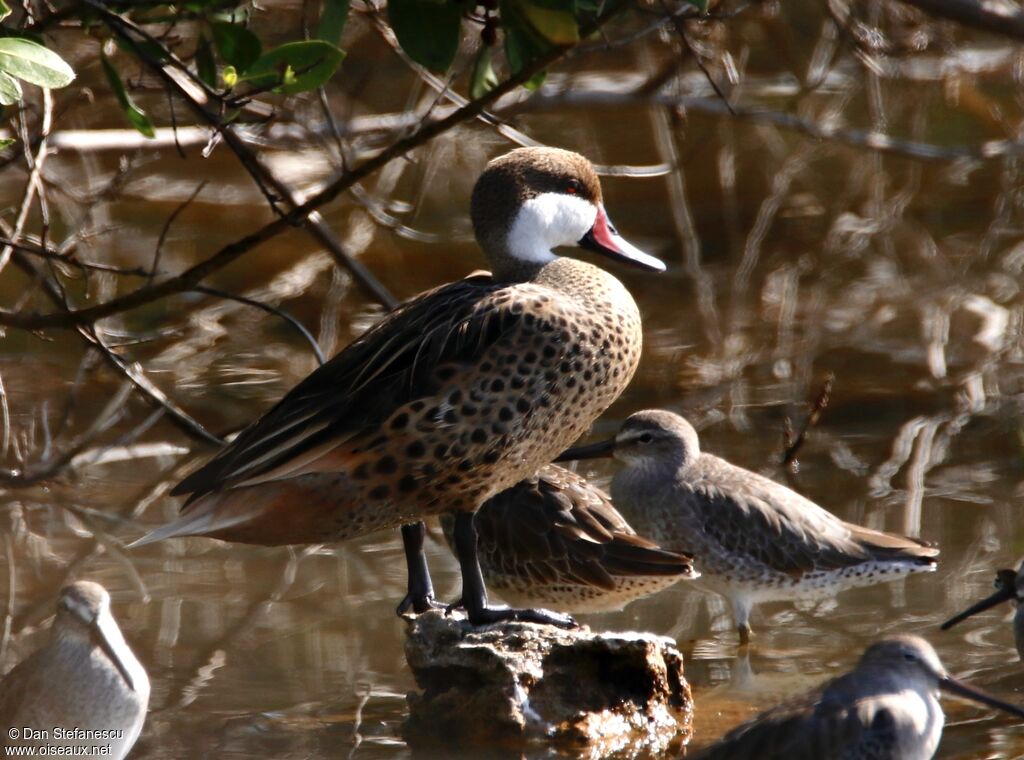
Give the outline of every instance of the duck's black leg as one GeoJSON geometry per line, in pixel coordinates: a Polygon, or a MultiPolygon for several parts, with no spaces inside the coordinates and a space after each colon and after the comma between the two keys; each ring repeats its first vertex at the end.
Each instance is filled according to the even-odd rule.
{"type": "Polygon", "coordinates": [[[399,616],[411,611],[418,614],[434,608],[442,608],[446,606],[434,601],[434,592],[423,547],[427,526],[422,522],[402,525],[401,532],[406,557],[408,576],[408,593],[399,605],[396,611],[399,616]]]}
{"type": "Polygon", "coordinates": [[[503,606],[489,606],[485,587],[478,559],[477,542],[477,535],[474,522],[475,513],[459,512],[456,518],[454,533],[456,553],[460,562],[463,584],[461,602],[470,622],[475,625],[481,625],[504,621],[534,622],[568,628],[576,627],[576,622],[570,616],[542,609],[515,609],[503,606]]]}

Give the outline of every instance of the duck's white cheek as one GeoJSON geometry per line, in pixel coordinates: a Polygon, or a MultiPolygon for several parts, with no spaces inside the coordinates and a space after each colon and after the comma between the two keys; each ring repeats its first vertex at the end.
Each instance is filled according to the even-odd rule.
{"type": "Polygon", "coordinates": [[[579,197],[556,193],[543,193],[523,203],[511,228],[509,238],[510,246],[514,251],[549,252],[554,247],[574,245],[590,230],[596,220],[597,210],[595,205],[579,197]]]}

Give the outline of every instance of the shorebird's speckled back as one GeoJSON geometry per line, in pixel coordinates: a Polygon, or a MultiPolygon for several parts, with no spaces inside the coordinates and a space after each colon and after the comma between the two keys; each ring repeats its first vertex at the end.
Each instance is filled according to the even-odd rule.
{"type": "Polygon", "coordinates": [[[918,636],[900,635],[870,645],[854,669],[813,692],[769,710],[732,731],[716,743],[692,755],[692,760],[930,760],[935,754],[943,732],[944,714],[937,698],[940,690],[1022,717],[1024,711],[948,677],[932,645],[918,636]]]}
{"type": "MultiPolygon", "coordinates": [[[[685,419],[663,410],[648,410],[629,416],[613,443],[581,448],[614,455],[627,464],[613,478],[611,493],[616,506],[637,531],[667,549],[693,554],[702,577],[696,582],[730,599],[742,641],[749,635],[748,617],[753,605],[761,601],[824,597],[848,588],[894,579],[910,573],[935,570],[938,550],[925,542],[847,523],[783,485],[700,450],[697,433],[685,419]]],[[[571,450],[563,458],[574,458],[571,450]]]]}

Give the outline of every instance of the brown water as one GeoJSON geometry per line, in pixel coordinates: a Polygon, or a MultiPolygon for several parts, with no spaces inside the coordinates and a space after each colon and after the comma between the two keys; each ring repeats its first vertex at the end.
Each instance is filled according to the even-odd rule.
{"type": "MultiPolygon", "coordinates": [[[[847,668],[867,644],[886,633],[912,631],[930,639],[950,671],[1013,702],[1024,703],[1024,668],[1014,656],[1006,608],[941,634],[938,623],[989,590],[994,568],[1013,565],[1024,552],[1022,426],[1022,206],[1017,159],[926,162],[810,138],[775,126],[638,105],[607,109],[562,104],[519,114],[514,125],[536,140],[582,150],[603,164],[682,166],[678,174],[605,179],[606,205],[624,235],[670,264],[665,276],[621,272],[645,314],[646,342],[642,367],[627,393],[595,427],[605,434],[632,410],[659,405],[684,412],[699,426],[704,449],[782,479],[845,519],[938,541],[943,551],[938,573],[844,594],[836,602],[805,609],[788,604],[762,605],[754,615],[756,641],[749,658],[738,659],[729,617],[721,601],[680,586],[614,614],[586,618],[594,628],[649,630],[673,636],[688,655],[687,673],[696,694],[695,746],[710,741],[740,721],[847,668]],[[786,416],[799,428],[829,372],[835,376],[831,402],[801,451],[798,475],[777,468],[786,416]]],[[[125,552],[117,545],[174,516],[178,504],[164,494],[191,462],[210,453],[161,420],[140,437],[150,450],[97,450],[116,461],[82,461],[72,476],[3,494],[0,588],[12,588],[0,666],[7,668],[39,644],[57,591],[69,576],[97,579],[112,591],[116,615],[153,681],[152,711],[134,758],[408,757],[399,732],[412,682],[402,657],[403,624],[392,612],[404,592],[404,562],[393,534],[310,551],[246,547],[196,539],[125,552]]],[[[1017,53],[996,41],[965,35],[921,56],[882,58],[878,75],[830,37],[819,8],[798,4],[755,8],[702,40],[715,54],[711,71],[724,82],[732,65],[740,72],[735,101],[949,147],[1021,134],[1017,53]],[[811,77],[820,59],[829,77],[811,77]]],[[[208,185],[168,232],[161,266],[169,271],[201,258],[270,218],[259,193],[222,146],[208,159],[179,160],[171,149],[132,152],[124,184],[113,197],[88,198],[117,172],[119,151],[59,151],[47,163],[52,241],[86,228],[100,231],[80,252],[81,257],[124,265],[148,264],[166,218],[204,178],[208,185]]],[[[212,429],[225,432],[249,421],[315,365],[309,350],[282,321],[243,306],[193,296],[171,299],[104,323],[112,342],[128,333],[149,339],[124,349],[161,387],[212,429]]],[[[485,159],[512,146],[480,123],[458,129],[367,185],[406,228],[381,227],[349,199],[324,214],[346,243],[401,298],[484,266],[469,238],[465,208],[472,179],[485,159]]],[[[328,354],[346,344],[381,313],[309,237],[295,230],[272,241],[213,278],[213,284],[284,306],[310,327],[328,354]]],[[[12,330],[3,340],[1,370],[17,449],[38,460],[49,427],[57,450],[89,425],[121,384],[103,367],[90,369],[65,432],[57,430],[83,355],[74,333],[48,332],[49,342],[12,330]]],[[[338,112],[363,114],[426,106],[433,98],[363,23],[348,32],[349,59],[330,96],[338,112]]],[[[947,701],[948,722],[939,758],[1024,757],[1024,726],[989,712],[947,701]]],[[[671,34],[607,54],[591,53],[571,65],[598,73],[583,83],[607,89],[678,54],[671,34]]],[[[330,151],[315,137],[261,154],[287,180],[304,187],[330,174],[330,151]]],[[[119,126],[116,115],[59,93],[61,129],[119,126]]],[[[436,541],[428,547],[436,584],[446,598],[457,593],[456,563],[436,541]]],[[[24,175],[10,168],[0,178],[0,208],[19,203],[24,175]]],[[[1,303],[13,305],[27,283],[9,266],[0,277],[1,303]]],[[[150,412],[132,396],[114,432],[127,432],[150,412]]],[[[690,65],[679,91],[716,102],[690,65]]],[[[298,103],[295,122],[319,127],[319,106],[311,100],[298,103]]],[[[119,287],[108,275],[92,275],[89,293],[104,298],[119,287]]],[[[162,96],[143,98],[160,123],[167,123],[162,96]]],[[[904,19],[885,19],[890,31],[914,27],[904,19]]],[[[611,468],[587,470],[606,485],[611,468]]]]}

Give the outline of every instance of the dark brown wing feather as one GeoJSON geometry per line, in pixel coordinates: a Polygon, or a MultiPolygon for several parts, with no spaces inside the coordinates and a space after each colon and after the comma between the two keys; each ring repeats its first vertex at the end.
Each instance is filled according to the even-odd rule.
{"type": "Polygon", "coordinates": [[[611,590],[615,588],[614,576],[671,576],[692,574],[692,556],[667,551],[638,536],[615,509],[607,495],[576,474],[555,465],[547,465],[536,475],[493,497],[478,512],[476,520],[482,562],[493,572],[513,576],[529,577],[538,583],[575,583],[611,590]]]}
{"type": "Polygon", "coordinates": [[[505,285],[496,282],[487,274],[477,274],[420,295],[399,308],[294,387],[285,397],[201,468],[188,476],[172,490],[171,494],[191,494],[190,502],[204,494],[249,480],[333,439],[339,439],[381,423],[401,404],[430,394],[437,389],[436,371],[441,363],[469,363],[519,321],[520,315],[491,301],[483,312],[477,307],[505,285]]]}

